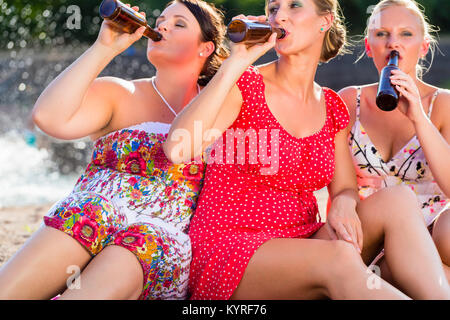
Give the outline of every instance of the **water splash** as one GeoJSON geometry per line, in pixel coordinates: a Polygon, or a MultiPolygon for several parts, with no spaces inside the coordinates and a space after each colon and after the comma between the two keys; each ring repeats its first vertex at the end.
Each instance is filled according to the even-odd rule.
{"type": "Polygon", "coordinates": [[[14,130],[0,136],[0,208],[4,207],[43,204],[54,202],[67,195],[72,189],[78,177],[77,174],[62,175],[54,166],[50,158],[50,153],[44,148],[40,149],[28,143],[21,132],[14,130]]]}

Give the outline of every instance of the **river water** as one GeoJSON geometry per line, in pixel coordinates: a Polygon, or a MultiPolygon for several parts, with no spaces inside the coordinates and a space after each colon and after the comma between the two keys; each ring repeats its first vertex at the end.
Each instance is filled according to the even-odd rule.
{"type": "MultiPolygon", "coordinates": [[[[50,137],[38,129],[32,122],[30,117],[32,108],[39,95],[54,78],[75,60],[87,47],[61,47],[50,50],[31,49],[0,51],[0,208],[15,206],[33,205],[53,203],[70,192],[77,179],[87,165],[92,151],[92,142],[88,139],[73,141],[60,141],[50,137]]],[[[145,51],[141,46],[140,50],[132,48],[115,58],[108,66],[101,75],[113,75],[127,79],[149,77],[154,74],[154,67],[145,59],[145,51]]]]}

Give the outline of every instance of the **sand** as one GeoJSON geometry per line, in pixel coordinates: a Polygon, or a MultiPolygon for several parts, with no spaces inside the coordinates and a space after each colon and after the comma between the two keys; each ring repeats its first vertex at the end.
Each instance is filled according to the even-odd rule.
{"type": "Polygon", "coordinates": [[[46,205],[4,208],[0,209],[0,266],[4,264],[14,253],[18,251],[25,242],[39,227],[42,221],[42,218],[50,208],[52,204],[46,205]]]}

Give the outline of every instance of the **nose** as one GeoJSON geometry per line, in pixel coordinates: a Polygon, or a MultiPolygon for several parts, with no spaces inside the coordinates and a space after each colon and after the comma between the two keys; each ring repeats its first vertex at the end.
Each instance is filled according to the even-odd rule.
{"type": "Polygon", "coordinates": [[[166,32],[168,31],[167,22],[168,21],[163,21],[159,23],[157,29],[158,32],[166,32]]]}
{"type": "Polygon", "coordinates": [[[281,8],[279,8],[276,12],[274,18],[273,16],[273,20],[276,24],[280,25],[284,23],[287,19],[287,15],[285,11],[281,8]]]}
{"type": "Polygon", "coordinates": [[[388,43],[387,44],[388,48],[393,49],[397,49],[399,46],[400,45],[397,36],[394,35],[390,35],[388,39],[388,43]]]}

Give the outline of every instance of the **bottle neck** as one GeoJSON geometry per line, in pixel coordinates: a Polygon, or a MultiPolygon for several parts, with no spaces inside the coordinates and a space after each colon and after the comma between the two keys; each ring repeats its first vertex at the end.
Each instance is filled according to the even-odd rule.
{"type": "Polygon", "coordinates": [[[162,39],[162,35],[158,32],[148,26],[148,23],[146,26],[146,30],[144,32],[144,36],[151,39],[156,42],[161,40],[162,39]]]}
{"type": "Polygon", "coordinates": [[[398,53],[394,52],[392,52],[390,57],[388,65],[393,66],[398,66],[398,53]]]}
{"type": "Polygon", "coordinates": [[[277,38],[280,39],[284,38],[286,35],[286,33],[284,29],[278,28],[273,27],[272,30],[272,31],[277,33],[277,38]]]}

